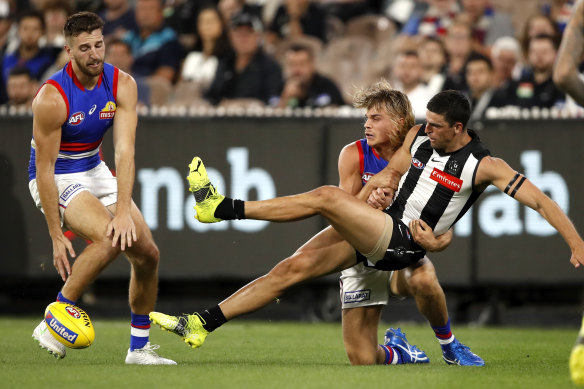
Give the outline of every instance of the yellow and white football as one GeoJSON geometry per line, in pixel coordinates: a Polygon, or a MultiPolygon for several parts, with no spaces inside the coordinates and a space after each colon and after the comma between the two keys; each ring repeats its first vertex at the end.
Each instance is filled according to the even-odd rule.
{"type": "Polygon", "coordinates": [[[45,322],[51,333],[58,341],[67,347],[76,349],[89,347],[93,343],[95,336],[94,328],[88,314],[80,308],[74,305],[62,302],[53,302],[46,307],[45,314],[45,322]]]}

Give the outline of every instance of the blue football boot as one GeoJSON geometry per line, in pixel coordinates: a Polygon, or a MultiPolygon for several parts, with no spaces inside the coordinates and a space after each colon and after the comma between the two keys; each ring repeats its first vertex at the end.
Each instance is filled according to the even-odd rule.
{"type": "Polygon", "coordinates": [[[420,350],[417,346],[409,344],[404,333],[398,328],[396,329],[390,328],[385,332],[384,345],[393,347],[398,351],[401,357],[400,363],[406,364],[407,363],[429,363],[430,361],[424,351],[420,350]]]}
{"type": "Polygon", "coordinates": [[[484,360],[480,357],[472,352],[469,347],[461,343],[455,338],[454,341],[446,345],[442,345],[443,357],[444,360],[447,364],[463,366],[484,366],[485,364],[484,360]]]}

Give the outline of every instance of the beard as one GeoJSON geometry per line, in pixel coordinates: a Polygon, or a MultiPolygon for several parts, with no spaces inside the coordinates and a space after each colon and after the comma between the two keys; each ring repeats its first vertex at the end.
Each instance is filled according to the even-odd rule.
{"type": "Polygon", "coordinates": [[[90,67],[86,64],[82,64],[81,62],[77,62],[78,67],[81,72],[85,75],[90,77],[94,77],[99,75],[103,72],[104,64],[103,59],[99,64],[99,66],[95,68],[90,67]]]}

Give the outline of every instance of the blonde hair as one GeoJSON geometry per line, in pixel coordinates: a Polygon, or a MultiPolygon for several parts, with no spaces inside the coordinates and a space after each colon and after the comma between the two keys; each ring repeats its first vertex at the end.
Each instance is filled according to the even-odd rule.
{"type": "Polygon", "coordinates": [[[397,147],[401,146],[410,128],[415,125],[415,120],[411,104],[406,94],[393,88],[388,81],[384,79],[380,79],[379,81],[368,87],[357,90],[353,98],[355,108],[363,108],[368,110],[373,108],[384,109],[393,121],[398,129],[398,136],[400,143],[397,147]],[[403,118],[403,122],[399,121],[403,118]]]}

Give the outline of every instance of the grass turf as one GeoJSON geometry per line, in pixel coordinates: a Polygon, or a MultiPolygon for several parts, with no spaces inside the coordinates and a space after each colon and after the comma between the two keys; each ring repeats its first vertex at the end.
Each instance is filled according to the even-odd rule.
{"type": "MultiPolygon", "coordinates": [[[[319,324],[280,322],[256,322],[241,320],[228,323],[208,337],[204,346],[196,350],[190,349],[175,336],[153,327],[151,331],[151,342],[161,345],[160,354],[177,361],[179,366],[125,366],[124,360],[129,342],[129,325],[127,321],[95,319],[96,341],[90,348],[82,350],[69,350],[66,359],[57,360],[38,347],[30,336],[39,319],[18,319],[0,318],[0,387],[5,388],[174,388],[354,388],[571,388],[568,370],[568,357],[578,329],[474,328],[459,326],[454,328],[454,334],[487,361],[484,368],[449,366],[442,361],[439,344],[428,326],[401,324],[410,342],[425,350],[432,362],[427,365],[382,366],[350,366],[344,351],[340,324],[319,324]]],[[[387,325],[380,324],[380,340],[387,325]]]]}

